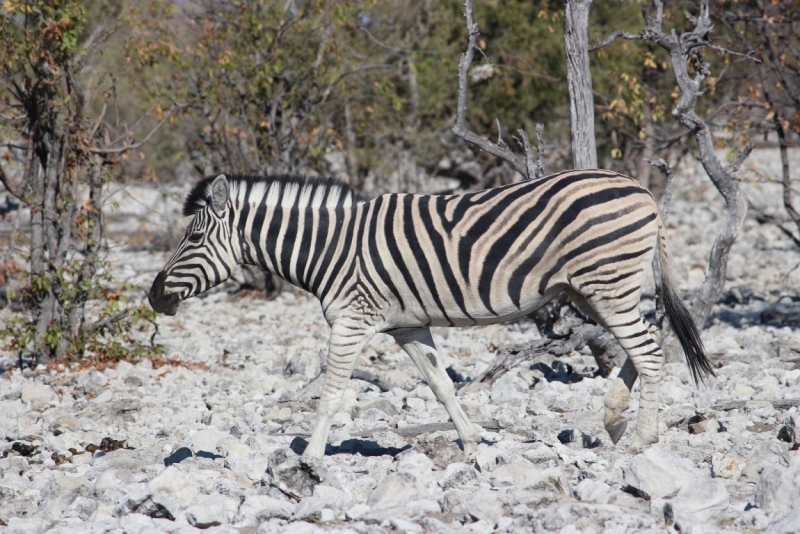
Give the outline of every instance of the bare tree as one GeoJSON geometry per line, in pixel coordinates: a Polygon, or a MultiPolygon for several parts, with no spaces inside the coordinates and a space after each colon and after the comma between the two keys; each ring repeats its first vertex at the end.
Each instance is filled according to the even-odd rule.
{"type": "Polygon", "coordinates": [[[588,17],[592,0],[565,0],[564,27],[564,39],[566,56],[567,84],[569,93],[571,142],[573,158],[574,169],[597,168],[597,158],[592,81],[588,53],[589,49],[588,36],[588,17]]]}
{"type": "Polygon", "coordinates": [[[690,132],[696,141],[700,160],[707,174],[726,202],[726,219],[712,247],[707,275],[692,306],[692,315],[697,324],[704,325],[712,307],[722,293],[729,253],[743,223],[747,209],[747,201],[731,174],[742,164],[753,145],[748,145],[732,167],[724,167],[714,153],[714,138],[707,123],[698,115],[695,109],[698,99],[702,94],[702,83],[710,74],[710,66],[701,53],[703,49],[719,49],[708,40],[712,27],[709,17],[708,0],[701,0],[699,15],[695,17],[687,14],[695,28],[679,35],[674,31],[668,34],[662,30],[663,16],[663,3],[659,0],[654,0],[656,13],[654,17],[644,10],[645,28],[639,35],[616,31],[599,45],[605,45],[617,38],[647,40],[655,43],[668,53],[673,73],[680,92],[680,100],[672,113],[673,117],[690,132]],[[689,72],[689,64],[695,73],[692,77],[689,72]]]}

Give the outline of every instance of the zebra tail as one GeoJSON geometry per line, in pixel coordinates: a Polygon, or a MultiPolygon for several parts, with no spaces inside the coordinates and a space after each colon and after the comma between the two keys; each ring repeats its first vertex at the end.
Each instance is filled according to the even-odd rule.
{"type": "Polygon", "coordinates": [[[676,291],[676,286],[671,269],[665,229],[659,215],[658,220],[658,244],[662,291],[666,314],[683,350],[689,367],[692,373],[695,383],[704,382],[706,378],[715,376],[712,366],[705,353],[699,331],[689,311],[676,291]]]}

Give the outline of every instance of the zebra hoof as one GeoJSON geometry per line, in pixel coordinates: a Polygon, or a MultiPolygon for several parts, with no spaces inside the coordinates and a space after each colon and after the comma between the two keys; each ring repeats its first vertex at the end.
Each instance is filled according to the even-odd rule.
{"type": "Polygon", "coordinates": [[[613,443],[616,445],[621,438],[625,431],[627,427],[627,420],[622,419],[605,427],[613,443]]]}
{"type": "Polygon", "coordinates": [[[654,438],[644,438],[639,435],[637,435],[634,439],[629,448],[631,452],[638,453],[649,447],[649,446],[658,442],[658,435],[654,438]]]}

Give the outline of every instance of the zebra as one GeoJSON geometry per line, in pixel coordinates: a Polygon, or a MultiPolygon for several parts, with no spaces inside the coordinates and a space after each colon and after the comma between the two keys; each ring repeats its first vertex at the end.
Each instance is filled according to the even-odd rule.
{"type": "MultiPolygon", "coordinates": [[[[386,194],[368,201],[344,183],[327,179],[307,179],[288,175],[260,177],[222,174],[199,181],[184,200],[183,215],[193,217],[175,251],[157,275],[147,296],[154,311],[174,316],[181,301],[204,292],[227,279],[237,264],[254,264],[317,296],[330,329],[326,372],[315,425],[303,455],[322,458],[333,417],[339,409],[347,383],[363,348],[376,332],[391,335],[409,355],[453,421],[467,458],[474,458],[482,429],[471,423],[456,399],[454,385],[446,372],[431,335],[431,326],[487,325],[526,316],[565,291],[580,311],[614,334],[641,378],[640,405],[632,448],[639,449],[658,441],[658,393],[664,357],[657,328],[645,321],[639,310],[643,280],[657,252],[666,311],[696,381],[713,374],[694,321],[678,295],[671,272],[665,229],[652,194],[632,178],[607,170],[575,170],[476,192],[450,195],[386,194]]],[[[623,385],[615,400],[607,398],[605,425],[615,444],[625,428],[620,413],[627,408],[628,388],[623,385]]]]}

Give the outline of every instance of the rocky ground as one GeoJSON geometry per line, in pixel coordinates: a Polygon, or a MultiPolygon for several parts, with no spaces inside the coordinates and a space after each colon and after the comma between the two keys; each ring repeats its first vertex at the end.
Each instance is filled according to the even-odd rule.
{"type": "MultiPolygon", "coordinates": [[[[351,380],[323,462],[307,462],[297,456],[313,423],[328,328],[313,296],[290,290],[269,301],[255,294],[232,293],[234,282],[183,304],[177,316],[161,318],[155,340],[164,347],[164,359],[97,368],[17,371],[15,354],[0,354],[0,482],[0,532],[249,532],[523,532],[800,531],[800,305],[798,297],[800,253],[776,229],[748,219],[731,256],[726,296],[701,334],[719,376],[704,387],[695,388],[683,363],[668,363],[662,387],[661,442],[638,455],[628,453],[632,430],[614,447],[601,428],[603,399],[609,380],[595,375],[594,359],[586,353],[527,362],[487,387],[462,394],[459,399],[473,421],[486,423],[475,464],[465,464],[446,414],[407,357],[386,335],[374,338],[358,366],[395,385],[385,390],[363,380],[351,380]]],[[[124,191],[110,224],[117,243],[110,251],[115,277],[146,288],[169,253],[151,244],[154,234],[169,242],[182,191],[178,188],[166,194],[124,191]]],[[[668,230],[682,292],[689,294],[702,283],[708,252],[722,218],[722,202],[691,165],[681,172],[668,230]]],[[[477,376],[501,348],[538,337],[534,323],[524,321],[482,328],[434,330],[435,338],[455,377],[477,376]]],[[[771,188],[743,181],[754,202],[770,210],[779,197],[771,188]]],[[[635,388],[629,418],[635,419],[638,393],[635,388]]]]}

